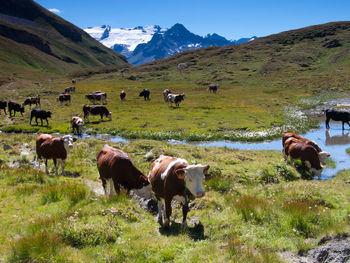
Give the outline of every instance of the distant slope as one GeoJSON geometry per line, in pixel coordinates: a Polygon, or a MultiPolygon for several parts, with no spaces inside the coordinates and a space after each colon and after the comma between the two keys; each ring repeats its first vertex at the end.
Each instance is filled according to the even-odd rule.
{"type": "Polygon", "coordinates": [[[194,34],[189,31],[181,24],[176,24],[169,29],[163,29],[156,25],[154,26],[140,26],[133,28],[112,28],[109,26],[92,27],[85,29],[86,32],[106,46],[126,56],[128,61],[133,64],[138,65],[153,61],[154,60],[168,57],[183,51],[191,49],[197,49],[209,46],[222,46],[240,44],[256,38],[257,37],[239,39],[231,41],[217,34],[209,34],[204,37],[194,34]]]}
{"type": "Polygon", "coordinates": [[[0,74],[6,74],[24,71],[33,70],[59,74],[64,74],[74,70],[95,66],[116,65],[116,66],[127,65],[125,57],[107,48],[95,40],[82,30],[47,10],[31,0],[7,0],[1,2],[0,9],[0,74]]]}
{"type": "Polygon", "coordinates": [[[265,80],[279,80],[286,85],[290,85],[289,79],[304,77],[304,81],[292,85],[323,87],[330,88],[348,85],[345,80],[350,72],[350,22],[344,22],[336,22],[313,26],[284,32],[257,39],[243,44],[221,47],[210,47],[197,50],[186,51],[168,58],[154,61],[150,63],[136,67],[129,73],[141,79],[153,78],[163,80],[189,80],[197,84],[205,85],[212,82],[223,82],[234,83],[252,81],[250,82],[263,83],[256,81],[265,80]],[[186,63],[187,67],[180,72],[176,70],[178,63],[186,63]],[[307,79],[318,79],[315,83],[307,79]],[[148,72],[157,72],[151,74],[148,72]]]}

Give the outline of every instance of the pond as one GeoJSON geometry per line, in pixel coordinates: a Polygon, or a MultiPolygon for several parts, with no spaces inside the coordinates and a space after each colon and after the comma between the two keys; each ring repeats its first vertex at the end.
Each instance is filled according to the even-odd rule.
{"type": "MultiPolygon", "coordinates": [[[[325,129],[325,125],[322,121],[319,128],[313,129],[306,133],[301,135],[306,138],[314,141],[321,147],[323,151],[328,151],[331,155],[331,159],[335,162],[336,168],[326,167],[324,168],[321,179],[324,180],[331,178],[339,171],[345,169],[350,169],[350,156],[346,153],[346,149],[350,147],[350,138],[349,136],[350,130],[346,129],[343,132],[341,122],[331,122],[330,124],[331,128],[329,130],[325,129]]],[[[280,138],[275,140],[251,143],[249,142],[213,141],[201,142],[191,142],[172,140],[168,141],[173,144],[180,144],[197,146],[208,147],[226,147],[231,149],[250,150],[273,150],[282,151],[282,143],[280,138]]],[[[94,136],[83,135],[83,138],[89,138],[91,137],[108,140],[112,142],[127,142],[128,140],[118,136],[111,136],[106,134],[94,136]]],[[[281,157],[282,159],[282,152],[281,157]]]]}

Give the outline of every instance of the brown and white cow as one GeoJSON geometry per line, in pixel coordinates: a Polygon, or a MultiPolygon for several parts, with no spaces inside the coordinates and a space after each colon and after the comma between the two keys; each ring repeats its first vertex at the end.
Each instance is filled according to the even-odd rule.
{"type": "Polygon", "coordinates": [[[167,102],[168,102],[168,95],[172,93],[171,92],[169,89],[165,89],[163,92],[164,101],[167,102]]]}
{"type": "Polygon", "coordinates": [[[174,102],[177,108],[178,107],[179,107],[180,102],[184,100],[186,97],[184,93],[180,94],[168,94],[168,103],[172,105],[174,102]]]}
{"type": "Polygon", "coordinates": [[[26,99],[22,105],[24,106],[29,105],[31,107],[32,104],[35,104],[36,106],[40,105],[40,96],[36,96],[38,97],[30,97],[26,98],[26,99]]]}
{"type": "Polygon", "coordinates": [[[69,152],[73,147],[73,142],[77,139],[70,135],[66,135],[62,137],[55,137],[49,134],[40,134],[36,140],[36,150],[38,165],[40,170],[40,160],[45,158],[45,170],[47,174],[49,174],[48,167],[47,163],[48,159],[53,159],[55,170],[56,175],[58,175],[58,168],[57,161],[61,163],[62,175],[65,175],[64,167],[65,161],[69,152]]]}
{"type": "Polygon", "coordinates": [[[73,86],[68,86],[70,87],[66,87],[64,91],[64,93],[76,92],[75,91],[75,87],[73,86]]]}
{"type": "Polygon", "coordinates": [[[308,144],[301,140],[292,137],[286,140],[284,145],[285,161],[289,157],[292,162],[296,159],[301,160],[303,168],[305,168],[305,165],[310,168],[313,173],[317,176],[320,177],[323,169],[322,165],[326,165],[326,159],[331,155],[326,152],[317,152],[314,146],[308,144]]]}
{"type": "Polygon", "coordinates": [[[285,142],[290,138],[294,138],[299,140],[305,143],[306,144],[313,146],[319,155],[319,156],[321,163],[325,165],[326,161],[327,158],[330,157],[330,154],[326,152],[323,152],[321,148],[317,145],[317,143],[311,140],[305,138],[292,132],[287,131],[283,133],[282,138],[282,143],[283,149],[282,151],[284,159],[287,160],[287,157],[285,151],[284,152],[285,146],[285,142]]]}
{"type": "Polygon", "coordinates": [[[183,225],[186,225],[186,219],[189,208],[188,207],[188,203],[190,199],[203,197],[205,194],[202,184],[205,178],[205,175],[208,171],[210,165],[189,165],[187,161],[183,159],[161,155],[161,156],[152,163],[150,168],[149,179],[152,186],[152,189],[158,201],[158,222],[165,227],[169,226],[171,211],[172,213],[171,202],[173,199],[178,201],[182,204],[183,220],[183,225]],[[165,203],[165,211],[164,222],[163,219],[163,208],[162,199],[165,203]]]}
{"type": "Polygon", "coordinates": [[[110,190],[109,195],[113,194],[113,192],[119,193],[121,186],[128,190],[135,189],[147,188],[150,192],[150,188],[148,179],[134,164],[126,153],[118,149],[105,145],[96,156],[97,162],[97,166],[105,193],[107,196],[107,181],[109,181],[110,190]]]}
{"type": "Polygon", "coordinates": [[[74,134],[75,132],[79,135],[81,135],[83,132],[84,121],[78,116],[73,116],[71,119],[71,127],[73,131],[74,134]]]}
{"type": "Polygon", "coordinates": [[[93,103],[94,105],[96,101],[101,101],[102,104],[107,104],[107,94],[105,92],[97,91],[95,92],[94,92],[90,94],[86,94],[85,97],[87,99],[93,103]]]}
{"type": "Polygon", "coordinates": [[[63,102],[67,102],[71,103],[71,95],[69,94],[59,94],[59,95],[56,99],[56,101],[59,101],[61,105],[63,102]]]}
{"type": "Polygon", "coordinates": [[[112,120],[111,114],[108,110],[104,105],[84,105],[83,108],[84,116],[84,120],[87,119],[89,123],[89,121],[90,121],[88,116],[91,114],[92,115],[100,115],[102,121],[103,117],[104,116],[105,116],[111,120],[112,120]]]}

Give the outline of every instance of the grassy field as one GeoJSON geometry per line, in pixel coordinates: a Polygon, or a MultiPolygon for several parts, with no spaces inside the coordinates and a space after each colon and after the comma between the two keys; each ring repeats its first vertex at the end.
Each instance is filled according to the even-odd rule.
{"type": "Polygon", "coordinates": [[[0,218],[2,225],[0,232],[0,259],[11,262],[224,262],[283,262],[278,253],[286,250],[303,251],[315,246],[320,239],[326,235],[349,232],[350,228],[350,190],[348,186],[350,171],[344,171],[329,181],[310,181],[302,180],[296,171],[283,163],[281,153],[273,151],[243,151],[220,148],[210,148],[176,145],[150,140],[137,140],[127,143],[110,144],[129,153],[135,163],[144,173],[148,172],[150,161],[145,160],[144,155],[151,151],[155,157],[162,154],[185,158],[191,163],[210,164],[210,178],[205,182],[206,196],[193,202],[189,214],[189,228],[181,229],[181,210],[178,206],[173,213],[173,221],[169,230],[162,229],[156,222],[155,216],[139,208],[137,201],[130,199],[125,193],[110,199],[95,195],[90,186],[100,185],[95,160],[96,152],[107,142],[100,140],[77,141],[67,160],[66,171],[70,177],[55,176],[52,170],[49,176],[32,167],[35,135],[1,135],[0,164],[1,201],[0,218]]]}
{"type": "Polygon", "coordinates": [[[103,133],[118,134],[128,138],[206,140],[224,139],[233,140],[261,140],[279,136],[286,128],[303,131],[315,124],[307,120],[298,110],[305,105],[300,102],[300,98],[309,96],[308,92],[301,91],[296,97],[291,89],[274,88],[256,84],[246,85],[242,84],[222,84],[217,94],[209,93],[205,87],[187,82],[168,82],[154,81],[146,82],[125,80],[120,77],[120,73],[111,73],[107,75],[97,76],[80,81],[76,84],[76,93],[72,95],[72,105],[61,105],[56,100],[57,95],[44,92],[62,92],[66,86],[70,85],[69,81],[57,79],[53,83],[41,82],[43,87],[38,87],[28,80],[21,80],[1,86],[2,99],[13,99],[21,103],[29,96],[40,94],[42,103],[42,108],[53,112],[49,127],[43,127],[29,124],[30,110],[27,105],[24,117],[18,116],[11,119],[2,115],[0,119],[1,130],[9,132],[70,132],[69,121],[72,116],[78,114],[82,115],[82,106],[89,103],[83,95],[98,90],[107,91],[108,99],[107,109],[112,112],[112,121],[100,121],[98,116],[91,117],[91,122],[86,125],[85,130],[90,133],[103,133]],[[187,97],[181,104],[179,108],[169,106],[163,101],[162,91],[167,88],[176,93],[185,93],[187,97]],[[151,92],[151,101],[145,101],[137,95],[144,88],[148,88],[151,92]],[[127,94],[125,103],[120,101],[119,93],[124,89],[127,94]]]}

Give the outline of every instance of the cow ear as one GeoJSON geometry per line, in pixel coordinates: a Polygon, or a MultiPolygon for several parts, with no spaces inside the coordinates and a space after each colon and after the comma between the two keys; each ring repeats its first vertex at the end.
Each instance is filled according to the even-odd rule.
{"type": "Polygon", "coordinates": [[[206,165],[205,167],[204,165],[203,174],[207,175],[205,174],[208,174],[208,171],[210,167],[210,165],[206,165]]]}
{"type": "Polygon", "coordinates": [[[76,142],[77,140],[77,138],[75,137],[73,137],[73,142],[76,142]]]}
{"type": "Polygon", "coordinates": [[[185,177],[185,170],[183,169],[177,169],[175,172],[176,176],[177,174],[178,179],[183,180],[185,177]]]}

